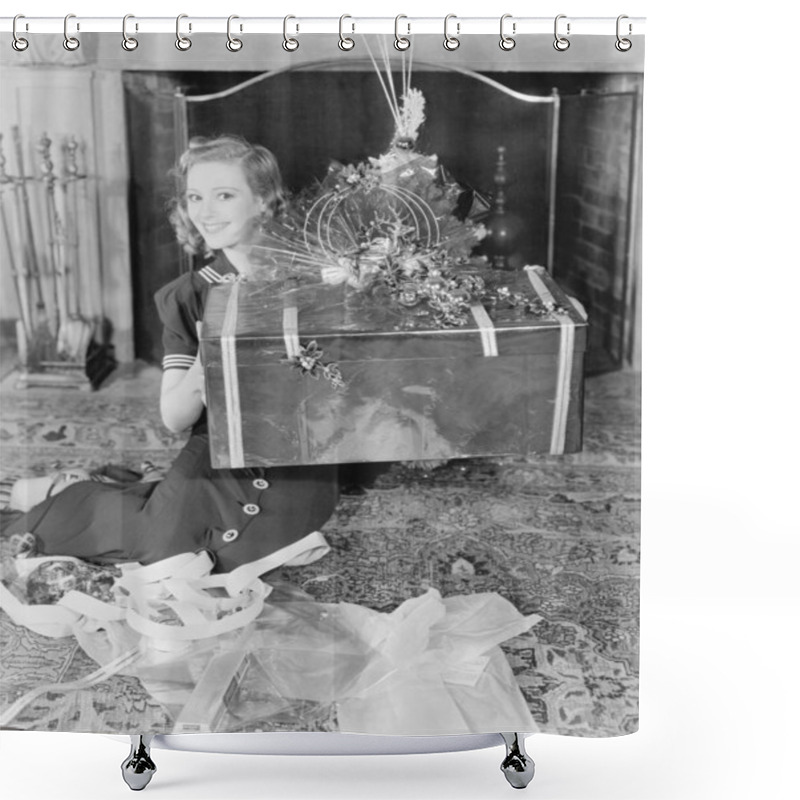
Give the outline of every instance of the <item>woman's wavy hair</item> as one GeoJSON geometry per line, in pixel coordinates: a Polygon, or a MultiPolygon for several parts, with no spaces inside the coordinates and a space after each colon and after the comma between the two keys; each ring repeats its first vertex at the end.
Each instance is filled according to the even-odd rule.
{"type": "Polygon", "coordinates": [[[174,181],[174,193],[169,205],[169,218],[181,247],[192,255],[212,255],[205,241],[189,218],[186,199],[187,177],[189,170],[196,164],[214,162],[237,163],[241,165],[248,184],[255,195],[264,199],[267,205],[269,215],[266,220],[280,216],[285,209],[286,199],[279,168],[276,158],[266,147],[251,144],[242,138],[234,135],[224,135],[213,138],[197,137],[191,139],[188,148],[181,156],[176,166],[170,173],[174,181]]]}

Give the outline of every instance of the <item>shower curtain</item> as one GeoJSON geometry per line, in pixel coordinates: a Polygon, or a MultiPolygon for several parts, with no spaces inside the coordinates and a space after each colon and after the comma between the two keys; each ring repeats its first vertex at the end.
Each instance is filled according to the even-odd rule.
{"type": "MultiPolygon", "coordinates": [[[[296,49],[281,35],[223,37],[152,34],[122,48],[119,34],[30,35],[27,48],[2,47],[2,325],[0,721],[8,729],[126,733],[305,731],[429,735],[514,731],[602,737],[632,733],[638,725],[641,104],[644,39],[627,51],[613,35],[584,37],[557,47],[541,34],[499,48],[497,35],[471,35],[449,50],[439,36],[419,35],[406,50],[392,36],[351,35],[355,46],[338,48],[335,36],[299,33],[296,49]],[[183,153],[224,137],[269,149],[280,169],[281,202],[249,240],[247,276],[208,229],[204,244],[187,248],[186,230],[200,230],[188,207],[204,193],[174,174],[183,153]],[[191,369],[196,360],[203,370],[202,430],[172,432],[160,417],[163,376],[191,369]],[[337,493],[330,509],[296,476],[323,475],[337,493]],[[202,439],[204,466],[181,472],[189,446],[202,439]],[[165,312],[162,286],[195,287],[165,312]],[[308,528],[285,534],[310,508],[308,528]],[[271,505],[286,484],[287,512],[271,505]],[[184,316],[200,296],[197,321],[184,316]],[[176,346],[176,324],[190,344],[176,346]]],[[[262,192],[238,156],[217,156],[204,163],[235,165],[257,206],[262,192]]]]}

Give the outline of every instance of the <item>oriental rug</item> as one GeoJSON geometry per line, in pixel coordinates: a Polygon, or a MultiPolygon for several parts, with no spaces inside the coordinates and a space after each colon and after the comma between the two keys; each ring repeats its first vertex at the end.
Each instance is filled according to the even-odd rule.
{"type": "MultiPolygon", "coordinates": [[[[640,382],[638,374],[621,372],[590,378],[586,381],[584,450],[577,455],[515,459],[454,461],[433,469],[403,464],[384,465],[348,488],[333,519],[324,528],[332,552],[314,565],[278,571],[269,580],[293,585],[320,602],[351,602],[386,612],[433,587],[446,596],[496,591],[523,612],[543,618],[526,633],[501,646],[542,732],[589,736],[626,734],[637,729],[640,467],[640,382]]],[[[168,433],[158,420],[158,369],[143,367],[119,373],[95,393],[5,389],[0,422],[3,480],[70,467],[94,468],[113,463],[136,469],[145,461],[165,468],[181,446],[182,438],[168,433]]],[[[59,686],[89,675],[97,667],[72,638],[50,640],[19,627],[0,612],[0,707],[5,708],[32,688],[51,682],[53,689],[23,709],[9,726],[18,729],[169,733],[174,720],[134,677],[117,675],[84,691],[62,691],[59,686]]],[[[293,708],[285,718],[253,719],[229,730],[337,730],[335,707],[309,703],[293,708]]]]}

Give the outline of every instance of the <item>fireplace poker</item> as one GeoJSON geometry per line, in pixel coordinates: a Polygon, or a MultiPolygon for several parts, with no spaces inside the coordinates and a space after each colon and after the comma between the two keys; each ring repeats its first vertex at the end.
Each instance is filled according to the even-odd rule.
{"type": "Polygon", "coordinates": [[[93,336],[100,313],[100,308],[93,309],[94,313],[88,315],[82,305],[87,300],[82,291],[81,277],[84,278],[83,285],[88,289],[92,282],[85,280],[85,264],[81,261],[80,246],[80,229],[78,221],[78,203],[77,181],[85,181],[86,175],[80,172],[77,159],[78,142],[72,136],[64,145],[66,178],[63,184],[64,220],[71,214],[71,226],[66,229],[72,231],[72,238],[64,236],[65,271],[72,319],[78,323],[72,328],[74,336],[73,349],[84,359],[93,336]]]}
{"type": "Polygon", "coordinates": [[[82,306],[81,315],[85,318],[95,321],[102,317],[101,276],[96,270],[94,259],[80,259],[80,233],[90,225],[91,217],[84,213],[86,225],[81,226],[82,216],[80,211],[93,208],[93,203],[88,196],[87,175],[79,170],[77,158],[78,144],[73,137],[66,143],[68,181],[70,188],[70,196],[76,234],[75,250],[78,257],[76,258],[77,294],[82,306]]]}
{"type": "Polygon", "coordinates": [[[27,191],[21,138],[18,126],[13,126],[12,130],[19,172],[15,185],[15,196],[18,210],[17,217],[21,229],[20,234],[23,256],[24,272],[26,279],[33,278],[33,284],[36,292],[35,309],[35,318],[32,312],[32,327],[31,349],[35,354],[37,360],[45,359],[53,348],[53,332],[50,328],[36,253],[29,199],[27,191]]]}
{"type": "Polygon", "coordinates": [[[68,317],[66,297],[66,290],[61,245],[63,233],[55,204],[55,186],[56,178],[50,151],[51,141],[45,132],[40,139],[37,148],[41,158],[40,166],[41,170],[41,177],[45,190],[45,203],[47,227],[48,247],[53,275],[54,291],[56,312],[57,350],[61,351],[63,338],[68,317]]]}
{"type": "Polygon", "coordinates": [[[0,221],[6,246],[9,264],[22,327],[25,343],[29,341],[32,332],[26,283],[24,277],[17,268],[16,258],[5,206],[6,188],[13,184],[13,180],[6,172],[5,166],[6,160],[2,148],[2,134],[0,134],[0,221]]]}
{"type": "Polygon", "coordinates": [[[59,317],[57,341],[57,354],[73,362],[85,363],[88,346],[93,334],[93,325],[78,314],[77,309],[72,314],[69,307],[69,272],[67,249],[67,238],[63,218],[57,209],[55,186],[58,179],[55,174],[50,149],[52,142],[45,134],[40,140],[39,149],[42,159],[43,178],[46,188],[47,216],[52,244],[51,250],[54,268],[59,317]]]}
{"type": "Polygon", "coordinates": [[[59,218],[62,222],[63,239],[62,244],[62,256],[64,268],[67,305],[68,313],[72,316],[80,316],[80,305],[76,283],[76,272],[79,255],[77,244],[77,225],[72,215],[69,190],[71,179],[67,164],[65,164],[65,176],[60,182],[60,192],[56,192],[55,200],[59,218]]]}

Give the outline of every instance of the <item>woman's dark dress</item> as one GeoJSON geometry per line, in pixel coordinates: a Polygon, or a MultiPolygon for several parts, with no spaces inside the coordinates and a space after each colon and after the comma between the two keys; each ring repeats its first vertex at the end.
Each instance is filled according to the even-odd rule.
{"type": "MultiPolygon", "coordinates": [[[[225,572],[269,555],[271,568],[294,559],[303,547],[303,540],[329,520],[338,500],[337,467],[327,466],[217,470],[211,468],[205,411],[193,428],[189,440],[161,482],[128,485],[87,481],[72,484],[55,496],[44,501],[10,524],[9,533],[29,531],[35,535],[40,555],[69,555],[100,563],[136,561],[146,564],[180,553],[207,549],[215,558],[215,570],[225,572]]],[[[215,284],[232,279],[237,273],[221,253],[212,263],[195,272],[186,273],[157,292],[155,299],[164,327],[164,369],[189,369],[199,351],[195,324],[201,320],[208,290],[215,284]]]]}

